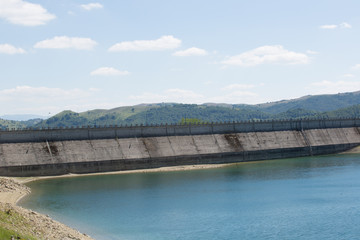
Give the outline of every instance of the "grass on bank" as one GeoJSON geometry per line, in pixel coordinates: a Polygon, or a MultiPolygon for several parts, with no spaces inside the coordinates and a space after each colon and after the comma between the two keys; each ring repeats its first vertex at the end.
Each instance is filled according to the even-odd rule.
{"type": "Polygon", "coordinates": [[[31,228],[24,217],[10,209],[11,210],[0,211],[0,239],[3,240],[10,240],[12,236],[16,239],[36,240],[38,238],[29,233],[31,232],[31,228]]]}
{"type": "Polygon", "coordinates": [[[4,228],[0,226],[0,239],[3,240],[10,240],[13,235],[14,239],[35,240],[36,240],[36,238],[31,236],[19,234],[17,232],[10,230],[4,228]]]}

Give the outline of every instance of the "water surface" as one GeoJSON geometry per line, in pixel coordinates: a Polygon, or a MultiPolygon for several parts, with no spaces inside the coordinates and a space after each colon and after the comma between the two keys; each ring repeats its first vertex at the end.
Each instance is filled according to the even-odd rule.
{"type": "Polygon", "coordinates": [[[325,156],[276,160],[237,164],[222,168],[172,172],[142,173],[64,178],[37,181],[29,184],[32,189],[32,194],[22,200],[20,205],[49,215],[53,218],[87,233],[97,239],[277,239],[359,239],[360,233],[360,154],[325,156]]]}

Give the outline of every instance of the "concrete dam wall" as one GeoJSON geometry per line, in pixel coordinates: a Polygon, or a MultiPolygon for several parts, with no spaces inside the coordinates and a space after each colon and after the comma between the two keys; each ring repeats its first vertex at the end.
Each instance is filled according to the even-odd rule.
{"type": "Polygon", "coordinates": [[[24,176],[57,175],[69,173],[83,173],[113,171],[152,168],[167,166],[203,164],[225,163],[295,157],[334,153],[343,151],[360,145],[360,119],[347,119],[343,120],[320,120],[278,121],[227,123],[218,123],[199,125],[175,125],[85,128],[6,131],[0,132],[0,176],[24,176]]]}

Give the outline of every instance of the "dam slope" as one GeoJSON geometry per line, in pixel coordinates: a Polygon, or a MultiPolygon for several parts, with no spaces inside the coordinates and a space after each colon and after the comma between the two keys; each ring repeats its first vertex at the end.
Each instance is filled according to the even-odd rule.
{"type": "Polygon", "coordinates": [[[88,173],[140,169],[155,168],[167,166],[226,163],[296,157],[335,153],[347,150],[360,145],[359,119],[333,119],[331,120],[301,120],[217,123],[198,125],[123,126],[113,126],[98,128],[84,127],[80,128],[48,129],[35,130],[31,129],[4,131],[0,132],[0,176],[27,176],[58,175],[72,173],[88,173]]]}

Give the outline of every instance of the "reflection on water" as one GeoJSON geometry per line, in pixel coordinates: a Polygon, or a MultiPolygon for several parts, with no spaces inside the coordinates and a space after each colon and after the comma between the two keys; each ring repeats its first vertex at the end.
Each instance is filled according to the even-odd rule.
{"type": "Polygon", "coordinates": [[[212,169],[171,172],[145,173],[93,176],[44,180],[29,184],[33,193],[22,201],[21,205],[44,213],[88,233],[98,239],[326,239],[350,239],[360,235],[360,227],[352,223],[360,221],[360,179],[358,175],[360,168],[360,155],[353,154],[276,160],[236,164],[227,167],[212,169]]]}

